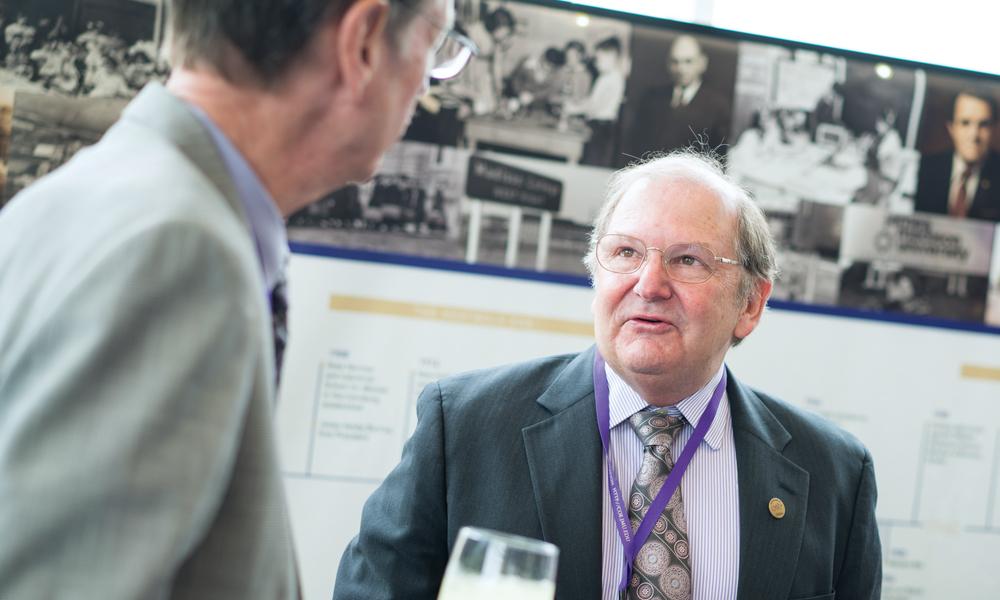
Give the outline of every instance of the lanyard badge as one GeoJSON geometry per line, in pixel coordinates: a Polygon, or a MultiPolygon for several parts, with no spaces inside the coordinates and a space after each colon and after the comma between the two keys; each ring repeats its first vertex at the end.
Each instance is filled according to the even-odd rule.
{"type": "Polygon", "coordinates": [[[626,507],[626,500],[623,496],[613,462],[610,457],[610,426],[609,389],[604,360],[600,353],[595,351],[593,374],[598,425],[607,469],[608,486],[614,521],[625,552],[625,566],[618,591],[625,594],[633,561],[652,529],[657,518],[663,511],[679,484],[697,448],[705,437],[714,419],[727,384],[727,376],[725,372],[713,392],[712,396],[691,437],[684,447],[674,466],[639,526],[633,535],[626,507]]]}

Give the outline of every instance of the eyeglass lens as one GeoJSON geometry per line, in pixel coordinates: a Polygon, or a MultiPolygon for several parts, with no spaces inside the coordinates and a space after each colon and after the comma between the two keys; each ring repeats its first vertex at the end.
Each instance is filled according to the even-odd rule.
{"type": "MultiPolygon", "coordinates": [[[[714,253],[701,245],[691,243],[673,245],[664,250],[660,250],[664,267],[671,278],[681,282],[698,283],[705,281],[713,274],[716,260],[714,253]]],[[[599,264],[609,271],[620,273],[631,273],[637,271],[643,264],[650,249],[641,241],[630,236],[610,234],[600,238],[597,248],[597,257],[599,264]]]]}
{"type": "Polygon", "coordinates": [[[432,69],[429,74],[432,78],[440,80],[452,78],[459,74],[476,52],[474,43],[463,36],[453,31],[449,31],[443,42],[437,49],[434,56],[432,69]]]}

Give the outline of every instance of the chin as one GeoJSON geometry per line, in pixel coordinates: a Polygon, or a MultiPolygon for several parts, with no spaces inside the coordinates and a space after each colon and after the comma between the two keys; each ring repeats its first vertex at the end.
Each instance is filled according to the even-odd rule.
{"type": "MultiPolygon", "coordinates": [[[[356,170],[356,172],[352,173],[348,180],[344,185],[351,184],[356,184],[361,185],[371,180],[378,171],[382,163],[382,155],[380,154],[376,159],[366,164],[360,165],[356,170]]],[[[330,192],[337,188],[330,188],[330,192]]]]}
{"type": "Polygon", "coordinates": [[[658,375],[667,371],[671,362],[668,356],[662,349],[638,348],[622,348],[618,353],[620,367],[632,373],[646,375],[658,375]]]}

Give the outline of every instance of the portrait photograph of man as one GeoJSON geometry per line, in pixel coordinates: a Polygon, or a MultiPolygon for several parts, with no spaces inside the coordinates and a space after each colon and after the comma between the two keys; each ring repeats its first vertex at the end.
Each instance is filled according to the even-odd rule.
{"type": "Polygon", "coordinates": [[[626,91],[627,100],[623,118],[625,125],[618,161],[622,166],[647,152],[667,151],[694,145],[724,153],[726,145],[732,143],[729,137],[737,58],[737,45],[724,40],[706,38],[699,35],[635,27],[632,41],[632,70],[626,91]]]}
{"type": "Polygon", "coordinates": [[[956,89],[942,89],[935,107],[933,95],[934,89],[932,81],[930,91],[931,101],[925,114],[925,146],[920,164],[914,207],[916,211],[948,215],[958,218],[977,219],[1000,222],[1000,156],[996,149],[997,91],[991,87],[963,87],[956,89]]]}

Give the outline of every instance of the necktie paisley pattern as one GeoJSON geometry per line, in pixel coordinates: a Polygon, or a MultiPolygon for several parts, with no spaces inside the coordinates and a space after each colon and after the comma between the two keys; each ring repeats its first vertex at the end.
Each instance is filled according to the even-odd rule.
{"type": "MultiPolygon", "coordinates": [[[[627,592],[627,600],[689,600],[693,597],[687,525],[679,485],[635,558],[627,592]]],[[[633,531],[636,530],[675,464],[670,447],[684,424],[682,417],[666,415],[651,411],[642,411],[633,415],[629,422],[644,445],[643,460],[629,497],[629,510],[633,531]]]]}

